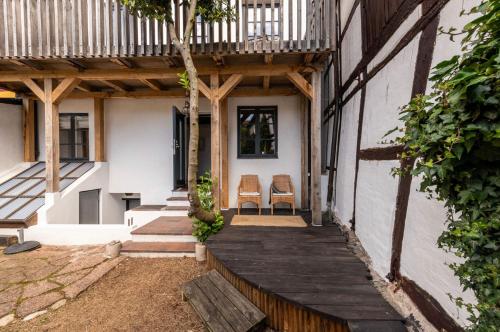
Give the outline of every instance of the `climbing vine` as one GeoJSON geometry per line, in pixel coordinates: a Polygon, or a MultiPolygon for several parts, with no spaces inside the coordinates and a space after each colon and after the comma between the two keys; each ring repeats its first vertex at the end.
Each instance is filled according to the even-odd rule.
{"type": "MultiPolygon", "coordinates": [[[[462,297],[454,298],[458,306],[466,308],[470,314],[470,331],[498,331],[500,324],[500,278],[499,273],[500,251],[500,125],[499,121],[500,77],[499,71],[500,63],[500,0],[484,0],[467,14],[473,14],[475,18],[463,28],[462,54],[440,63],[434,68],[431,77],[433,88],[431,94],[414,98],[400,113],[404,126],[395,142],[404,145],[406,149],[400,158],[415,158],[415,166],[412,170],[398,169],[392,170],[399,175],[411,171],[413,175],[422,177],[420,190],[444,202],[447,209],[447,228],[438,241],[439,246],[460,257],[459,262],[450,265],[465,290],[470,289],[475,295],[478,303],[467,303],[462,297]]],[[[456,31],[449,31],[451,39],[456,31]]]]}

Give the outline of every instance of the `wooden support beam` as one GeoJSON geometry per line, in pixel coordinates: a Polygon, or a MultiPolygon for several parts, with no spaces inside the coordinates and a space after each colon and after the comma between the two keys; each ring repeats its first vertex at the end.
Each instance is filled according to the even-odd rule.
{"type": "Polygon", "coordinates": [[[210,79],[211,83],[212,98],[211,101],[211,171],[213,182],[213,192],[214,206],[216,210],[220,209],[220,161],[221,163],[220,154],[221,150],[220,145],[221,138],[220,133],[220,99],[218,94],[219,90],[219,74],[212,74],[210,79]]]}
{"type": "Polygon", "coordinates": [[[52,101],[54,104],[58,104],[68,95],[74,90],[74,88],[80,84],[81,80],[77,78],[67,78],[62,81],[56,88],[52,93],[52,101]]]}
{"type": "Polygon", "coordinates": [[[36,162],[35,149],[35,100],[28,98],[23,98],[22,104],[23,110],[23,130],[24,152],[24,162],[36,162]]]}
{"type": "Polygon", "coordinates": [[[221,103],[221,119],[220,117],[221,125],[221,188],[221,208],[229,209],[229,183],[228,185],[229,177],[228,152],[228,100],[226,97],[221,103]]]}
{"type": "Polygon", "coordinates": [[[264,76],[263,79],[263,89],[268,90],[270,87],[270,76],[264,76]]]}
{"type": "Polygon", "coordinates": [[[59,59],[61,60],[69,65],[73,67],[79,71],[83,71],[87,69],[88,69],[88,67],[79,61],[72,59],[59,59]]]}
{"type": "Polygon", "coordinates": [[[124,68],[134,68],[135,66],[131,61],[121,58],[111,58],[110,61],[124,68]]]}
{"type": "Polygon", "coordinates": [[[243,75],[239,74],[232,74],[226,81],[218,90],[218,98],[222,100],[222,99],[226,98],[229,93],[240,83],[243,78],[243,75]]]}
{"type": "Polygon", "coordinates": [[[77,87],[76,85],[76,89],[77,89],[84,92],[92,92],[93,90],[93,88],[88,84],[82,81],[82,83],[81,81],[77,87]]]}
{"type": "Polygon", "coordinates": [[[104,99],[100,98],[94,98],[94,121],[95,159],[96,162],[105,162],[105,143],[104,120],[104,99]]]}
{"type": "MultiPolygon", "coordinates": [[[[131,68],[109,69],[90,69],[80,72],[73,70],[16,71],[0,71],[0,82],[6,82],[21,81],[26,78],[31,79],[39,79],[52,78],[56,79],[73,78],[80,78],[83,80],[114,80],[147,79],[178,79],[178,74],[184,71],[184,67],[172,68],[161,67],[159,68],[131,68]]],[[[228,65],[223,67],[207,66],[199,66],[198,71],[199,76],[215,74],[224,75],[240,74],[246,76],[283,76],[288,73],[303,72],[313,72],[316,68],[313,66],[301,66],[282,64],[272,64],[268,65],[264,64],[257,64],[253,65],[228,65]]]]}
{"type": "Polygon", "coordinates": [[[104,80],[100,80],[102,83],[116,90],[121,92],[125,92],[128,91],[128,87],[123,83],[119,81],[112,81],[104,80]]]}
{"type": "Polygon", "coordinates": [[[313,94],[311,104],[311,126],[310,130],[311,134],[311,153],[310,151],[311,159],[311,199],[312,221],[313,226],[322,226],[321,183],[321,72],[317,71],[312,74],[312,84],[313,94]]]}
{"type": "MultiPolygon", "coordinates": [[[[263,88],[266,89],[266,90],[270,88],[270,77],[271,76],[267,75],[263,77],[263,88]]],[[[272,64],[273,58],[273,54],[265,54],[264,57],[264,61],[266,65],[268,65],[272,64]]]]}
{"type": "Polygon", "coordinates": [[[25,85],[35,94],[37,98],[41,100],[43,102],[45,102],[45,93],[34,80],[27,78],[22,80],[25,85]]]}
{"type": "Polygon", "coordinates": [[[200,79],[198,79],[198,86],[199,90],[207,99],[211,100],[212,98],[212,92],[204,82],[200,79]]]}
{"type": "Polygon", "coordinates": [[[311,85],[300,73],[294,72],[288,72],[290,73],[286,73],[286,75],[291,82],[309,99],[312,100],[313,98],[313,89],[311,85]]]}
{"type": "Polygon", "coordinates": [[[212,58],[215,63],[217,66],[221,66],[225,65],[225,61],[223,56],[219,55],[214,55],[212,58]]]}
{"type": "Polygon", "coordinates": [[[315,53],[306,53],[304,56],[304,65],[309,65],[313,62],[315,55],[315,53]]]}
{"type": "Polygon", "coordinates": [[[147,86],[151,88],[152,90],[159,91],[163,90],[162,87],[157,81],[149,79],[141,79],[140,81],[146,85],[147,86]]]}
{"type": "MultiPolygon", "coordinates": [[[[150,89],[145,89],[130,91],[95,91],[90,87],[81,88],[81,83],[75,90],[65,98],[68,99],[105,98],[103,99],[114,98],[128,98],[139,99],[155,97],[174,98],[185,98],[185,90],[180,88],[171,89],[159,91],[155,91],[150,89]],[[86,91],[82,89],[92,89],[91,91],[86,91]],[[81,91],[76,91],[77,89],[81,91]]],[[[274,96],[290,96],[299,94],[299,91],[295,88],[287,87],[271,88],[266,90],[261,87],[248,87],[237,87],[230,92],[228,96],[235,97],[251,97],[274,96]]],[[[24,94],[23,97],[38,98],[33,94],[24,94]]],[[[201,97],[205,97],[202,91],[201,97]]]]}
{"type": "Polygon", "coordinates": [[[31,70],[40,71],[44,69],[40,64],[27,60],[23,60],[11,59],[10,62],[19,66],[31,69],[31,70]]]}
{"type": "Polygon", "coordinates": [[[300,94],[300,108],[301,138],[301,209],[309,209],[309,161],[309,155],[308,151],[309,147],[308,116],[308,99],[304,96],[300,94]]]}
{"type": "Polygon", "coordinates": [[[54,193],[59,191],[59,117],[57,104],[53,103],[52,97],[53,87],[52,79],[49,78],[44,80],[44,91],[45,95],[44,99],[45,111],[45,135],[46,181],[46,193],[54,193]]]}

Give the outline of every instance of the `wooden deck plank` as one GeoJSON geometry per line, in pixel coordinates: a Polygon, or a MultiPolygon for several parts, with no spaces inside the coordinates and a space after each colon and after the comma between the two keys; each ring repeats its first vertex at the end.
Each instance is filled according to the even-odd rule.
{"type": "MultiPolygon", "coordinates": [[[[281,228],[277,227],[241,227],[228,225],[222,231],[207,241],[207,246],[210,253],[228,271],[263,294],[257,295],[250,291],[246,296],[254,300],[263,296],[273,296],[282,300],[279,305],[289,303],[324,317],[356,327],[357,331],[370,330],[370,326],[382,330],[385,325],[388,331],[397,331],[402,325],[403,319],[385,300],[372,283],[372,278],[365,264],[348,248],[346,239],[338,227],[281,228]]],[[[271,321],[281,321],[278,316],[282,308],[269,308],[261,307],[267,314],[271,321]]],[[[311,331],[315,324],[321,324],[309,316],[297,317],[297,321],[310,319],[311,331]]],[[[231,220],[232,212],[225,212],[226,222],[231,220]]],[[[306,221],[310,222],[310,218],[304,217],[306,221]]]]}

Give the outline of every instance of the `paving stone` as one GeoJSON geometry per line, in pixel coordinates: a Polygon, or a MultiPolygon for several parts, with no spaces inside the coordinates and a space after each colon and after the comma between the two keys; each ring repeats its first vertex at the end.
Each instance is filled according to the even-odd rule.
{"type": "Polygon", "coordinates": [[[57,288],[60,287],[59,285],[46,280],[43,280],[43,281],[31,283],[26,285],[24,288],[23,294],[23,298],[28,298],[40,295],[49,291],[57,288]]]}
{"type": "Polygon", "coordinates": [[[25,317],[31,314],[46,308],[50,306],[60,300],[64,297],[61,293],[57,292],[50,292],[45,294],[25,300],[18,306],[16,311],[18,317],[25,317]]]}
{"type": "Polygon", "coordinates": [[[18,286],[13,286],[1,292],[0,293],[0,303],[3,303],[16,302],[20,296],[22,292],[22,288],[18,286]]]}
{"type": "Polygon", "coordinates": [[[28,321],[44,314],[47,313],[47,310],[40,310],[42,311],[38,311],[26,316],[26,317],[23,318],[23,321],[28,321]]]}
{"type": "Polygon", "coordinates": [[[56,282],[65,286],[69,285],[76,281],[81,279],[91,271],[91,267],[87,269],[78,271],[58,276],[51,278],[51,280],[56,282]]]}
{"type": "Polygon", "coordinates": [[[0,319],[0,327],[1,327],[5,326],[12,322],[15,318],[14,314],[10,314],[5,316],[1,318],[0,319]]]}
{"type": "Polygon", "coordinates": [[[26,280],[28,281],[32,281],[45,279],[49,276],[56,272],[61,267],[53,266],[46,264],[43,268],[36,270],[31,270],[26,272],[26,280]]]}
{"type": "Polygon", "coordinates": [[[50,309],[55,310],[59,309],[61,307],[66,304],[67,300],[66,299],[62,299],[55,303],[50,307],[50,309]]]}
{"type": "Polygon", "coordinates": [[[22,271],[12,271],[9,273],[4,273],[0,274],[0,277],[3,283],[14,284],[14,283],[18,283],[24,281],[25,281],[26,277],[22,271]]]}
{"type": "Polygon", "coordinates": [[[101,264],[95,268],[86,276],[67,287],[62,290],[65,292],[67,298],[74,299],[82,292],[102,277],[122,261],[125,257],[119,257],[112,260],[109,260],[101,264]]]}
{"type": "Polygon", "coordinates": [[[72,262],[65,267],[60,271],[56,274],[59,275],[80,270],[95,266],[101,263],[106,259],[103,255],[104,254],[93,254],[95,255],[85,256],[79,257],[78,259],[73,262],[72,262]]]}
{"type": "Polygon", "coordinates": [[[4,303],[0,304],[0,317],[2,317],[8,314],[13,311],[13,310],[15,306],[16,302],[6,302],[8,303],[4,303]]]}

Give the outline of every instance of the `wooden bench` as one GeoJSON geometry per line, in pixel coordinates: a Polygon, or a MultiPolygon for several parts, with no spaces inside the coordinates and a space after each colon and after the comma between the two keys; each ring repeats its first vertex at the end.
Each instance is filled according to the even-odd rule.
{"type": "Polygon", "coordinates": [[[189,302],[204,322],[208,330],[213,332],[232,331],[230,332],[253,331],[261,331],[265,326],[264,321],[266,316],[260,310],[216,271],[212,270],[206,274],[195,279],[185,284],[183,288],[183,298],[189,302]]]}

